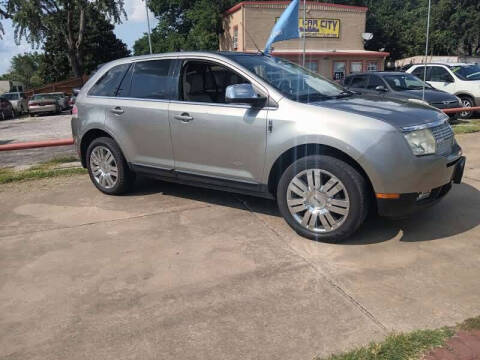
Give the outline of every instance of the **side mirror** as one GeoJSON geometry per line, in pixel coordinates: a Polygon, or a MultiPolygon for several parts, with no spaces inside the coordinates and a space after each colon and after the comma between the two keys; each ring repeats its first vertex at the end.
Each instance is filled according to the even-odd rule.
{"type": "Polygon", "coordinates": [[[226,88],[225,97],[226,103],[237,104],[250,104],[256,106],[263,105],[266,101],[266,97],[261,96],[257,94],[251,84],[238,84],[234,85],[231,85],[226,88]]]}
{"type": "Polygon", "coordinates": [[[376,87],[375,90],[381,92],[386,92],[388,91],[385,86],[381,85],[380,85],[376,87]]]}

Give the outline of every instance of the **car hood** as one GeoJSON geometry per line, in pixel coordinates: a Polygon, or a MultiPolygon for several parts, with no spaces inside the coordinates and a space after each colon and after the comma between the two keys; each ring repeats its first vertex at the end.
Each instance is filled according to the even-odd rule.
{"type": "Polygon", "coordinates": [[[428,123],[444,119],[446,115],[442,112],[429,106],[412,102],[407,100],[403,100],[364,95],[356,95],[348,97],[308,103],[312,105],[325,108],[338,110],[369,117],[383,121],[395,127],[400,128],[428,123]]]}

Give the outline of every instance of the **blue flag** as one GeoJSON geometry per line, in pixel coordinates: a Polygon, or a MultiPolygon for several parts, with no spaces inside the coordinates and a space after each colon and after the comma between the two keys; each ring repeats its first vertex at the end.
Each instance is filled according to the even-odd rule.
{"type": "Polygon", "coordinates": [[[274,42],[296,38],[300,38],[299,27],[299,19],[298,15],[299,9],[299,4],[300,0],[293,0],[283,13],[279,19],[274,26],[269,38],[266,44],[264,52],[268,54],[270,53],[271,47],[274,42]]]}

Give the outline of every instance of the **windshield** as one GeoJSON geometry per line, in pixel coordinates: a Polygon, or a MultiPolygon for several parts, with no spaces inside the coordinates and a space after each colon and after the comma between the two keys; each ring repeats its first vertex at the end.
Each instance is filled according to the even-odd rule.
{"type": "Polygon", "coordinates": [[[424,85],[426,89],[431,89],[431,86],[429,84],[425,83],[414,75],[407,74],[401,73],[403,74],[385,75],[383,77],[394,91],[417,90],[422,90],[424,85]]]}
{"type": "Polygon", "coordinates": [[[19,98],[19,94],[15,93],[6,93],[1,96],[9,100],[18,100],[19,98]]]}
{"type": "Polygon", "coordinates": [[[475,80],[480,80],[480,66],[475,64],[471,64],[473,65],[465,65],[451,66],[450,68],[453,73],[459,78],[462,80],[472,81],[475,80]]]}
{"type": "Polygon", "coordinates": [[[227,56],[257,75],[284,95],[290,99],[302,102],[308,102],[352,95],[352,93],[344,89],[339,85],[321,76],[291,62],[276,57],[255,55],[256,56],[236,55],[229,55],[227,56]]]}
{"type": "Polygon", "coordinates": [[[48,94],[36,94],[38,95],[34,95],[31,99],[32,100],[37,100],[50,99],[54,99],[54,97],[52,95],[48,94]]]}

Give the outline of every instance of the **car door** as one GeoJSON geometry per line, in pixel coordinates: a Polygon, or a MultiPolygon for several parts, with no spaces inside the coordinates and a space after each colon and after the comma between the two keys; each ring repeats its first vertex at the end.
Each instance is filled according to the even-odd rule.
{"type": "Polygon", "coordinates": [[[372,74],[368,76],[368,84],[365,93],[378,96],[385,96],[388,92],[388,86],[380,76],[372,74]],[[384,91],[378,90],[376,89],[380,86],[385,89],[384,91]]]}
{"type": "Polygon", "coordinates": [[[138,167],[153,167],[157,169],[172,170],[174,165],[169,120],[169,102],[171,98],[172,85],[175,81],[171,76],[171,72],[174,66],[175,58],[155,59],[134,62],[130,67],[121,82],[114,97],[110,98],[106,115],[106,127],[115,134],[126,157],[131,164],[138,167]]]}
{"type": "Polygon", "coordinates": [[[262,180],[266,147],[267,109],[254,109],[250,105],[234,104],[226,104],[225,99],[225,90],[228,85],[244,83],[248,82],[242,75],[231,69],[228,65],[213,61],[206,61],[195,59],[183,59],[179,66],[178,100],[171,103],[170,110],[170,118],[172,130],[172,138],[175,160],[175,168],[177,172],[243,182],[258,183],[262,180]]]}
{"type": "Polygon", "coordinates": [[[454,77],[450,74],[448,70],[441,66],[431,66],[431,69],[429,73],[429,81],[428,81],[431,85],[437,89],[453,94],[455,93],[455,81],[454,77]]]}

